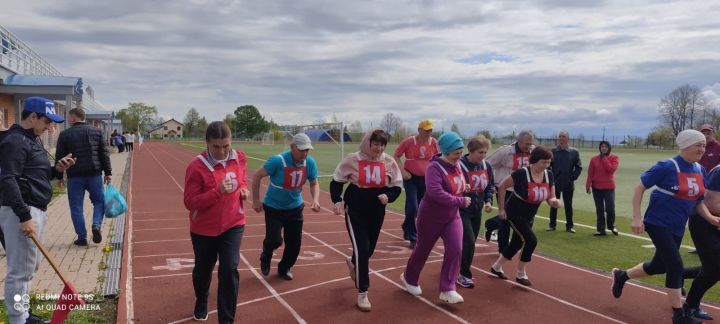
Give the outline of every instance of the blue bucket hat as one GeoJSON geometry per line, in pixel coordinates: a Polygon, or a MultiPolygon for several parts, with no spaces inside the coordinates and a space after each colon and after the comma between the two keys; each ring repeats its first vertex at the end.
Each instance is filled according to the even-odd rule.
{"type": "Polygon", "coordinates": [[[57,115],[54,104],[51,100],[41,97],[28,97],[24,102],[23,111],[33,112],[39,115],[44,116],[56,123],[61,123],[66,120],[62,117],[57,115]]]}
{"type": "Polygon", "coordinates": [[[439,137],[438,142],[441,151],[443,155],[447,155],[454,151],[458,149],[464,148],[464,144],[462,139],[457,133],[453,132],[445,132],[439,137]]]}

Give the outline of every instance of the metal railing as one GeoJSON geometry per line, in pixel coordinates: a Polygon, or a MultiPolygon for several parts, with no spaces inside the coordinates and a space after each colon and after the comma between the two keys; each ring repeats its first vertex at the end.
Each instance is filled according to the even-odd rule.
{"type": "Polygon", "coordinates": [[[30,47],[0,24],[0,66],[18,74],[50,76],[63,76],[58,70],[30,48],[30,47]]]}

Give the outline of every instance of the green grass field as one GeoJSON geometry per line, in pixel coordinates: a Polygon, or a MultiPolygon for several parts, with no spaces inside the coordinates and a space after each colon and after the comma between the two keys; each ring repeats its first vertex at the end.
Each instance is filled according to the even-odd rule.
{"type": "MultiPolygon", "coordinates": [[[[535,224],[535,229],[539,243],[537,252],[573,264],[603,272],[609,272],[613,267],[628,268],[651,258],[655,250],[642,246],[651,244],[646,234],[640,235],[647,240],[629,236],[616,236],[594,237],[596,219],[594,203],[591,195],[585,194],[586,169],[591,157],[598,153],[596,149],[580,149],[584,170],[576,184],[574,199],[574,217],[577,233],[572,235],[561,230],[554,232],[546,232],[549,210],[544,204],[539,211],[535,224]]],[[[617,226],[622,233],[630,233],[632,190],[639,180],[639,175],[659,160],[666,159],[676,154],[675,151],[646,150],[614,148],[612,152],[620,157],[620,164],[616,176],[617,185],[616,194],[616,202],[617,226]]],[[[336,144],[313,143],[315,148],[311,154],[318,164],[323,189],[328,191],[329,177],[340,160],[340,150],[336,144]]],[[[233,146],[244,151],[248,156],[248,168],[255,169],[261,167],[264,160],[287,149],[284,144],[264,145],[238,142],[233,146]]],[[[700,262],[697,256],[689,253],[687,248],[682,248],[681,253],[686,265],[696,265],[700,262]]],[[[720,288],[716,287],[706,293],[705,300],[713,302],[720,302],[720,288]]],[[[657,287],[664,287],[664,275],[642,280],[657,287]]],[[[204,142],[184,142],[178,144],[198,151],[204,149],[204,142]]],[[[404,210],[404,194],[397,201],[390,205],[391,209],[400,212],[404,210]]],[[[357,151],[357,143],[346,143],[345,154],[357,151]]],[[[690,236],[687,231],[682,245],[693,246],[690,236]]],[[[385,152],[391,154],[397,145],[390,144],[385,152]]],[[[649,190],[645,195],[643,203],[645,209],[649,200],[649,190]]],[[[565,219],[563,210],[560,210],[558,217],[561,222],[565,219]]],[[[685,286],[688,290],[691,282],[687,280],[685,286]]],[[[558,229],[565,228],[559,224],[558,229]]]]}

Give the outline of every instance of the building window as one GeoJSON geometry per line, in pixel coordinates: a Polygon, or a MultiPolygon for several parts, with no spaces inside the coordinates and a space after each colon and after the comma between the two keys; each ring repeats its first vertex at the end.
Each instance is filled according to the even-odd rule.
{"type": "Polygon", "coordinates": [[[181,128],[179,125],[177,128],[177,131],[180,131],[181,129],[181,128]]]}
{"type": "Polygon", "coordinates": [[[8,128],[9,126],[9,113],[8,109],[4,109],[3,112],[2,120],[3,122],[3,126],[4,128],[8,128]]]}
{"type": "Polygon", "coordinates": [[[164,126],[164,130],[166,130],[167,132],[168,128],[167,126],[166,126],[164,126]]]}

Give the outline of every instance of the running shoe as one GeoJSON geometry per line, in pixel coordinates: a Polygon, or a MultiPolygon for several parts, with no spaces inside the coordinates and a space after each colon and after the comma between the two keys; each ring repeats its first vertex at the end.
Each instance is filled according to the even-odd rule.
{"type": "Polygon", "coordinates": [[[462,275],[458,275],[456,282],[457,284],[464,288],[473,288],[475,287],[474,283],[472,279],[464,276],[462,275]]]}

